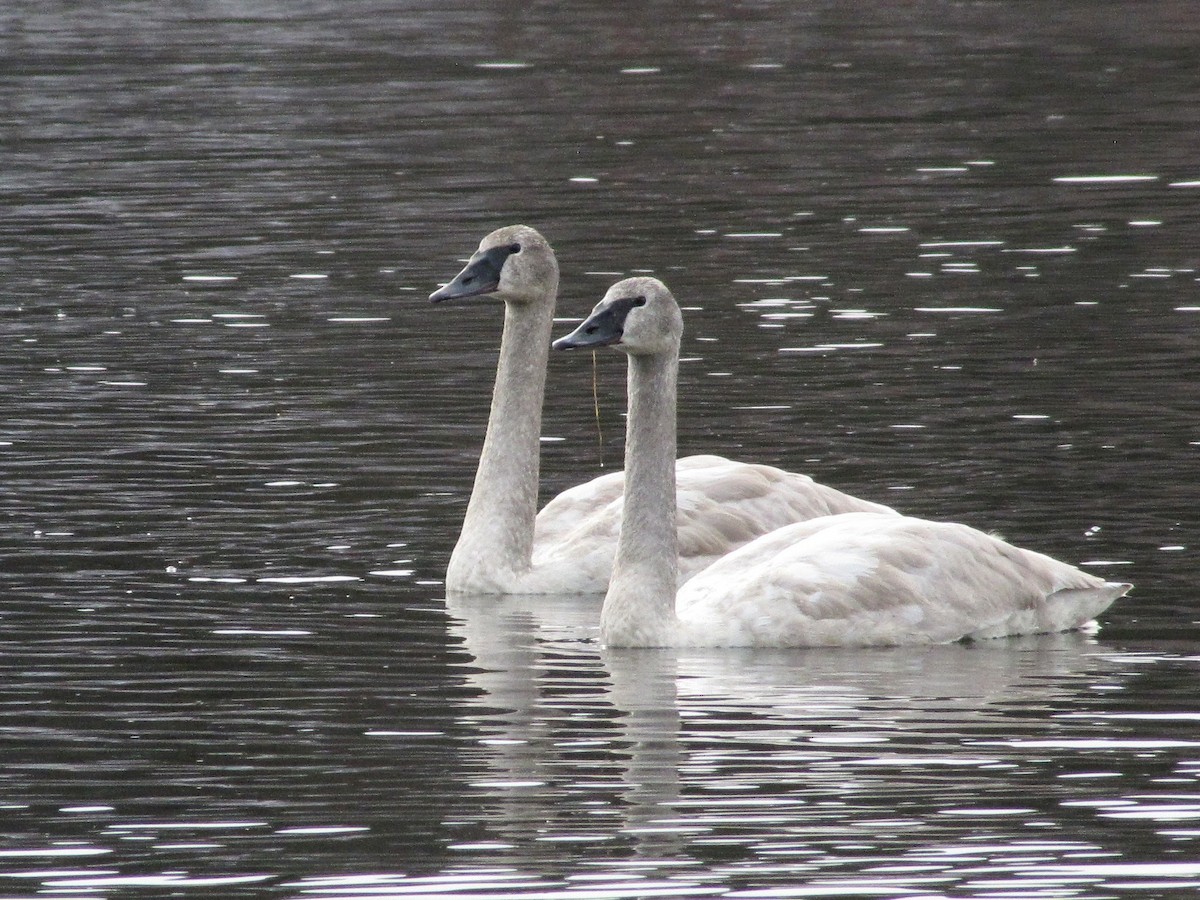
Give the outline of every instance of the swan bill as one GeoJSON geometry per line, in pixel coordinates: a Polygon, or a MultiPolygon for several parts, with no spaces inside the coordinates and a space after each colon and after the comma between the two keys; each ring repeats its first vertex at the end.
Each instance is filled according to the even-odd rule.
{"type": "Polygon", "coordinates": [[[504,263],[513,252],[518,252],[512,245],[493,247],[485,251],[477,252],[455,278],[430,295],[429,300],[434,303],[457,299],[464,299],[494,293],[499,289],[504,263]]]}
{"type": "Polygon", "coordinates": [[[602,347],[620,343],[624,335],[625,323],[631,309],[646,305],[646,298],[642,296],[635,297],[621,297],[598,304],[589,317],[571,333],[554,341],[552,347],[557,350],[602,347]]]}

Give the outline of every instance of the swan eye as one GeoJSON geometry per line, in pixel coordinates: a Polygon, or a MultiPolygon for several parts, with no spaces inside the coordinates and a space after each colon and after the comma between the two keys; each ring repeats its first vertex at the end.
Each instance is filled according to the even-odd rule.
{"type": "Polygon", "coordinates": [[[522,248],[519,243],[512,243],[508,248],[510,254],[516,254],[520,253],[522,248]]]}
{"type": "Polygon", "coordinates": [[[639,296],[632,299],[631,304],[634,307],[638,307],[645,306],[647,301],[644,296],[639,296]]]}

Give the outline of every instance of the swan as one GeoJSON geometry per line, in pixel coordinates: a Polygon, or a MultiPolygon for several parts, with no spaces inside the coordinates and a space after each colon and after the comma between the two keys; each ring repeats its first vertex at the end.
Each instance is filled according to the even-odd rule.
{"type": "MultiPolygon", "coordinates": [[[[544,237],[531,227],[516,224],[487,234],[460,274],[429,297],[434,302],[485,295],[503,301],[506,312],[487,431],[462,528],[448,565],[444,586],[451,592],[492,594],[603,593],[608,585],[620,526],[624,473],[609,473],[562,492],[537,513],[541,416],[559,274],[555,253],[544,237]]],[[[768,466],[740,463],[708,454],[677,461],[679,550],[678,577],[682,582],[721,556],[765,532],[795,521],[854,509],[891,513],[888,507],[852,497],[800,475],[768,466]]]]}
{"type": "Polygon", "coordinates": [[[610,647],[785,647],[926,644],[1075,629],[1084,625],[1132,587],[1128,584],[1110,583],[1050,557],[1014,546],[967,526],[871,512],[850,512],[788,525],[754,539],[726,555],[676,589],[677,550],[673,470],[676,439],[676,386],[682,319],[678,305],[662,281],[642,277],[617,282],[578,329],[553,343],[556,350],[614,345],[627,354],[629,392],[625,465],[627,492],[611,582],[601,609],[601,640],[610,647]]]}

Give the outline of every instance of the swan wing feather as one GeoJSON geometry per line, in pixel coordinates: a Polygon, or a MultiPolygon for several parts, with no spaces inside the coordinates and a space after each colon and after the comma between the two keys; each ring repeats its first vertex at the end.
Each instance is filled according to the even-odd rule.
{"type": "MultiPolygon", "coordinates": [[[[679,581],[683,583],[726,554],[763,535],[798,521],[853,511],[867,511],[885,515],[898,515],[888,507],[859,499],[814,481],[810,477],[763,465],[742,463],[713,455],[695,455],[676,461],[677,524],[679,537],[679,581]]],[[[563,582],[577,590],[604,590],[610,574],[623,511],[624,472],[613,472],[561,492],[542,509],[535,521],[533,571],[570,566],[575,580],[563,582]],[[602,582],[595,586],[584,584],[593,580],[602,582]]]]}
{"type": "Polygon", "coordinates": [[[677,467],[677,488],[680,583],[684,583],[722,557],[755,539],[790,524],[846,512],[870,512],[897,516],[889,507],[859,499],[817,482],[808,476],[765,465],[740,463],[712,456],[692,459],[704,461],[677,467]]]}

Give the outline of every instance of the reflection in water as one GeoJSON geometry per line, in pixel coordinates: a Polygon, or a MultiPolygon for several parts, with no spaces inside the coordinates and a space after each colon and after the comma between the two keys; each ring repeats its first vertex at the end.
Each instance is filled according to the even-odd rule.
{"type": "MultiPolygon", "coordinates": [[[[1020,5],[842,4],[609,4],[239,3],[236,10],[132,1],[117,5],[25,4],[0,16],[5,165],[0,184],[0,311],[6,339],[0,534],[1,897],[49,893],[381,897],[389,894],[1019,896],[1187,892],[1197,883],[1196,602],[1198,230],[1195,122],[1197,18],[1182,3],[1139,2],[1135,21],[1069,1],[1028,14],[1020,5]],[[581,316],[616,278],[650,269],[689,307],[681,377],[680,450],[763,460],[923,517],[961,520],[1139,587],[1104,616],[1099,637],[855,654],[601,653],[587,603],[446,605],[440,584],[472,481],[495,364],[499,314],[476,306],[433,317],[423,299],[481,233],[516,220],[536,225],[556,246],[564,272],[560,316],[581,316]]],[[[600,472],[590,367],[552,358],[542,448],[545,497],[600,472]]],[[[620,458],[623,361],[597,360],[604,458],[620,458]]]]}
{"type": "MultiPolygon", "coordinates": [[[[442,891],[457,895],[572,896],[585,889],[614,897],[697,894],[783,880],[798,897],[832,891],[888,895],[949,891],[1065,889],[1118,877],[1188,877],[1190,869],[1118,865],[1094,813],[1108,804],[1068,799],[1111,774],[1088,753],[1052,758],[1029,750],[1051,738],[1084,751],[1108,728],[1102,714],[1083,727],[1081,710],[1134,675],[1093,638],[1078,634],[964,645],[879,651],[736,652],[601,651],[595,643],[597,597],[450,598],[451,630],[474,660],[462,670],[480,696],[464,709],[488,772],[469,786],[478,798],[477,812],[453,823],[478,827],[474,837],[451,846],[465,863],[430,877],[313,878],[293,885],[307,896],[372,896],[442,891]],[[556,851],[567,851],[573,863],[563,868],[556,851]]],[[[1109,760],[1120,768],[1122,755],[1163,752],[1157,742],[1135,739],[1109,760]]],[[[1113,800],[1122,811],[1141,806],[1113,800]]]]}

